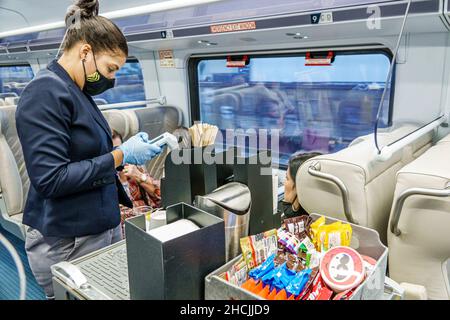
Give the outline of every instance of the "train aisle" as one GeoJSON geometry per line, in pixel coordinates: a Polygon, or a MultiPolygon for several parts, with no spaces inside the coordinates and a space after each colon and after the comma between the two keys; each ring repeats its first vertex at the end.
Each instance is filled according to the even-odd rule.
{"type": "MultiPolygon", "coordinates": [[[[19,280],[17,274],[17,270],[13,260],[8,252],[4,247],[0,245],[0,300],[17,300],[19,297],[19,280]]],[[[27,279],[27,292],[26,296],[27,300],[45,300],[45,295],[43,291],[36,281],[31,271],[27,258],[24,246],[24,242],[11,234],[0,227],[0,231],[11,243],[16,249],[24,265],[27,279]]]]}

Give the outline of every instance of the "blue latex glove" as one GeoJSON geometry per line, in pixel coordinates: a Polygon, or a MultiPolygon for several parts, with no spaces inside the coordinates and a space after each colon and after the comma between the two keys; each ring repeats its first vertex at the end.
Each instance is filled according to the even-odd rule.
{"type": "Polygon", "coordinates": [[[140,132],[134,136],[129,139],[117,148],[122,151],[124,156],[122,165],[128,164],[139,165],[144,165],[148,161],[155,157],[162,151],[160,147],[150,144],[148,138],[148,133],[140,132]]]}

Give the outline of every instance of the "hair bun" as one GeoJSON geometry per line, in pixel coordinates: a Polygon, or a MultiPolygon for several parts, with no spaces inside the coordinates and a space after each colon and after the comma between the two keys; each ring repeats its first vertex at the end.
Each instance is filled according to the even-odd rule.
{"type": "Polygon", "coordinates": [[[76,0],[74,4],[68,7],[66,15],[66,22],[72,17],[78,15],[79,13],[79,17],[83,19],[89,19],[98,16],[99,10],[99,1],[97,0],[76,0]]]}

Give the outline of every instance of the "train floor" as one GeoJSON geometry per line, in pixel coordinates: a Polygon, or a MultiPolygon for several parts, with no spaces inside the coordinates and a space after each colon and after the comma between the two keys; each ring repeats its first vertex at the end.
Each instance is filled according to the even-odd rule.
{"type": "MultiPolygon", "coordinates": [[[[0,244],[0,300],[17,300],[19,297],[19,282],[17,270],[13,260],[7,250],[0,244]]],[[[27,280],[26,293],[26,300],[45,300],[45,295],[43,290],[37,283],[31,271],[26,254],[25,249],[24,242],[11,234],[0,227],[0,231],[12,244],[16,249],[24,265],[27,280]]]]}

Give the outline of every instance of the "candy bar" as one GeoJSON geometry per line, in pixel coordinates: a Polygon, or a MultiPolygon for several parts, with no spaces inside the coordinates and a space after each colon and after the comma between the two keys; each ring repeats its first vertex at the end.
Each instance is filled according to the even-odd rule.
{"type": "Polygon", "coordinates": [[[306,226],[307,228],[308,222],[312,219],[308,216],[305,215],[297,217],[284,219],[282,225],[283,228],[291,233],[295,235],[299,235],[301,233],[306,231],[306,226]]]}
{"type": "Polygon", "coordinates": [[[241,238],[240,241],[241,249],[248,268],[250,270],[259,265],[263,262],[271,255],[277,252],[278,247],[277,234],[277,229],[272,229],[272,230],[252,236],[241,238]]]}
{"type": "Polygon", "coordinates": [[[279,228],[277,232],[278,236],[278,242],[282,244],[285,248],[288,251],[292,253],[296,254],[300,251],[301,241],[293,234],[287,231],[286,232],[283,228],[279,228]]]}
{"type": "Polygon", "coordinates": [[[320,274],[320,272],[313,281],[311,290],[305,300],[316,300],[325,284],[324,284],[320,274]]]}

